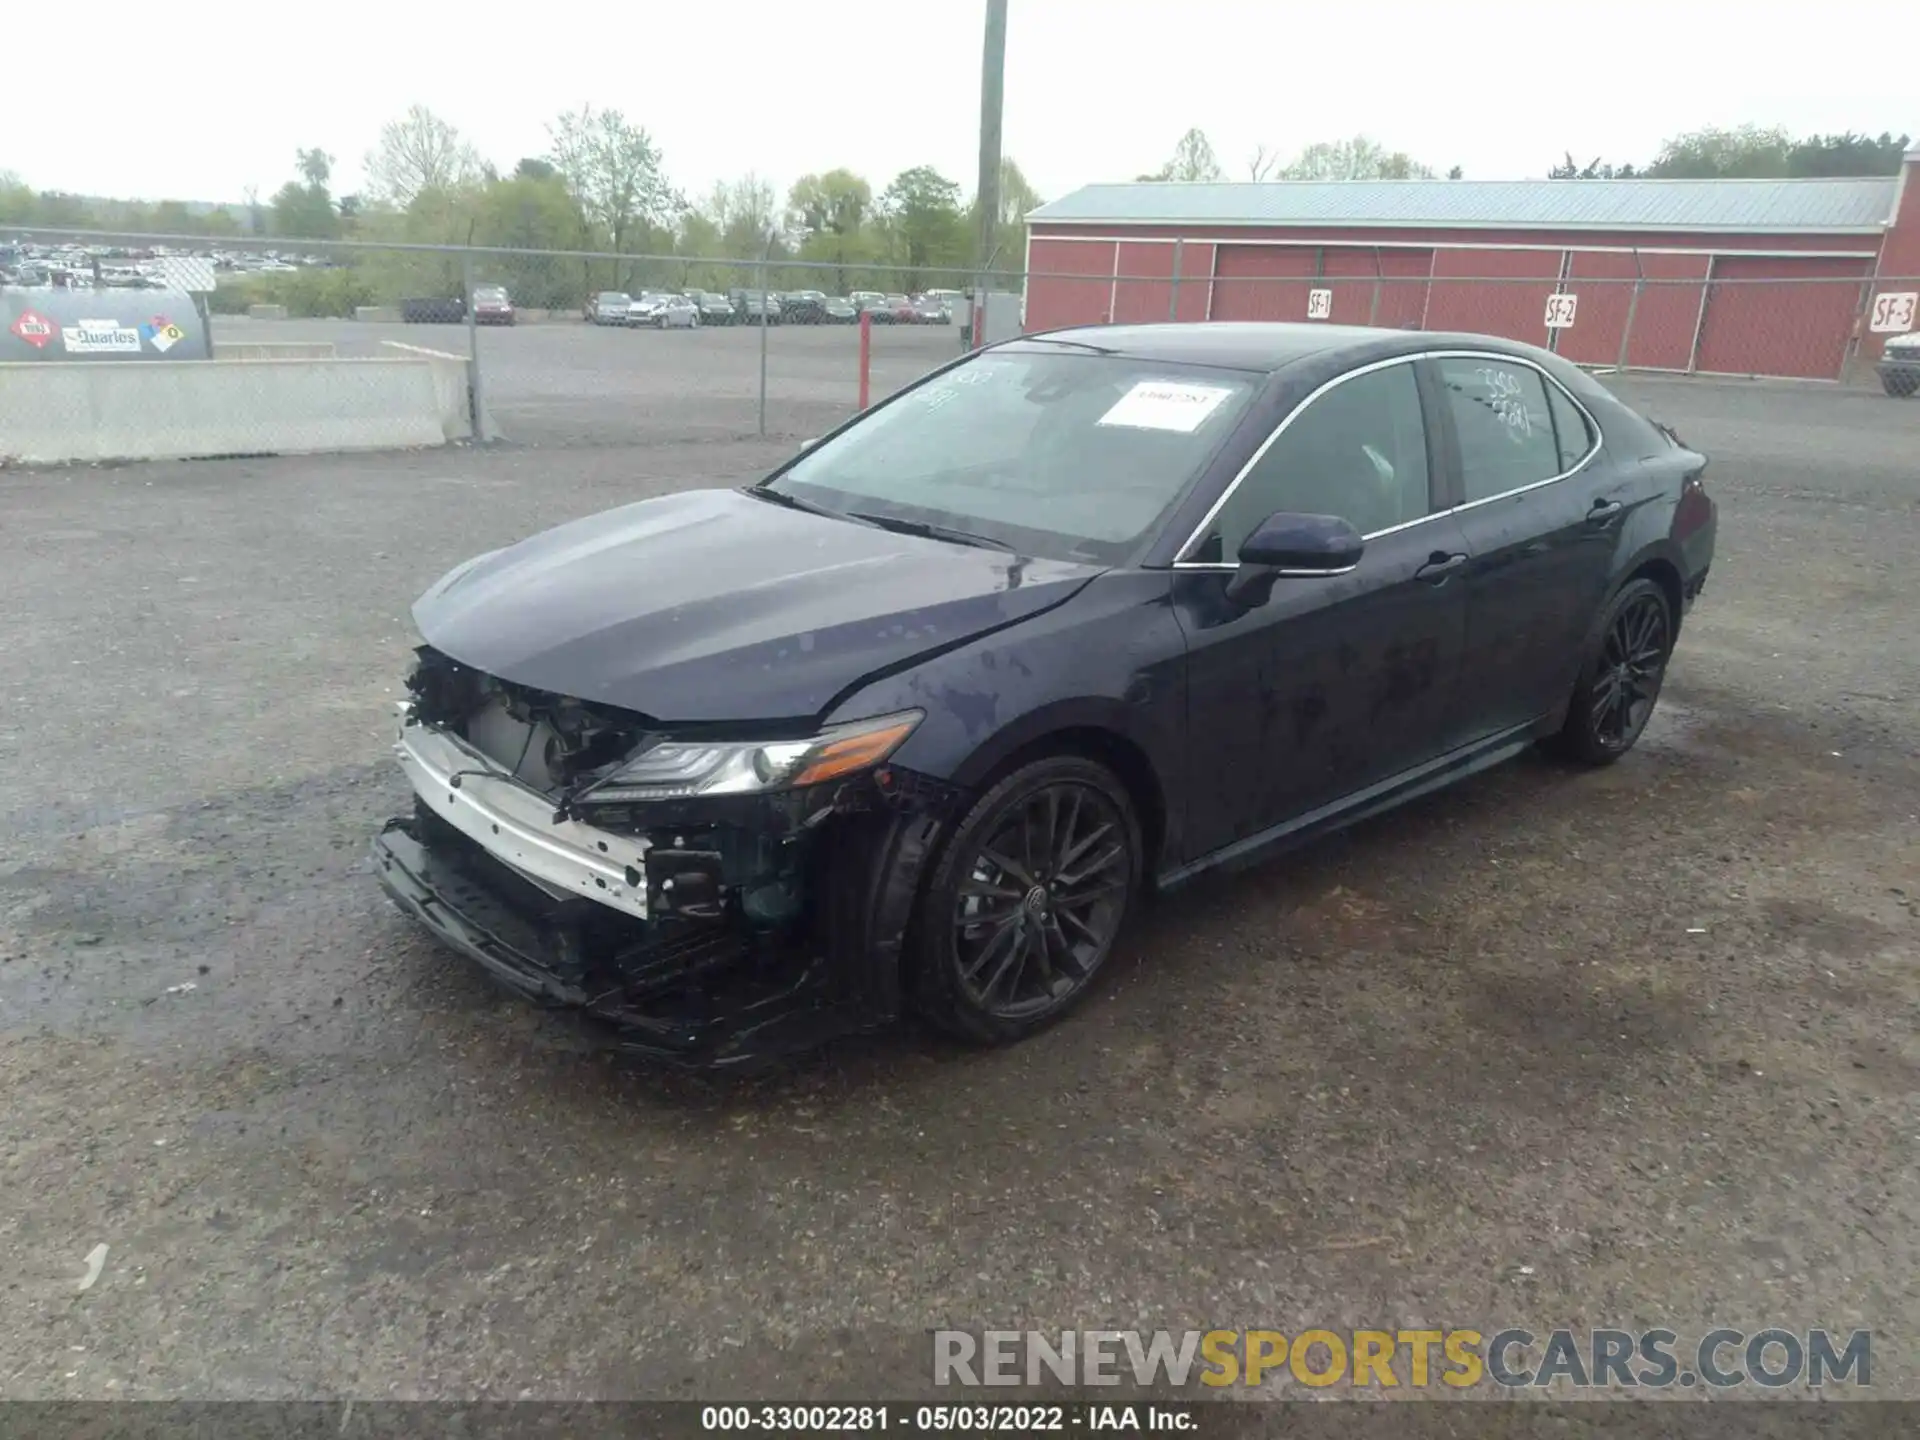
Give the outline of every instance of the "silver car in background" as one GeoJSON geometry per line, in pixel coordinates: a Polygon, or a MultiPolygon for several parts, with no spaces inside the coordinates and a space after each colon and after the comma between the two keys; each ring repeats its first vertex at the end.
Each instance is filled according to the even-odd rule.
{"type": "Polygon", "coordinates": [[[683,295],[659,296],[647,322],[660,329],[683,328],[698,328],[701,323],[700,305],[695,300],[683,295]]]}
{"type": "Polygon", "coordinates": [[[627,325],[632,298],[625,292],[604,291],[594,296],[586,309],[585,318],[595,325],[627,325]]]}

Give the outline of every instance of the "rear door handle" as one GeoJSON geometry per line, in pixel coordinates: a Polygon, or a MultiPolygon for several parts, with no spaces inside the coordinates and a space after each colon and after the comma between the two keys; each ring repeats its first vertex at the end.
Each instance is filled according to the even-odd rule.
{"type": "Polygon", "coordinates": [[[1603,525],[1621,513],[1624,507],[1621,502],[1604,499],[1596,499],[1587,513],[1586,520],[1589,525],[1598,526],[1603,525]]]}
{"type": "Polygon", "coordinates": [[[1428,561],[1416,570],[1415,578],[1431,585],[1443,585],[1452,574],[1467,563],[1469,556],[1465,553],[1454,553],[1435,551],[1430,554],[1428,561]]]}

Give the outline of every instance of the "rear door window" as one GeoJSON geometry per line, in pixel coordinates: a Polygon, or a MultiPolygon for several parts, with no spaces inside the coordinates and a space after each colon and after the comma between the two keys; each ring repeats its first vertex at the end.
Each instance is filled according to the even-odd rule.
{"type": "Polygon", "coordinates": [[[1548,382],[1546,389],[1557,442],[1561,472],[1571,471],[1591,452],[1596,443],[1592,428],[1583,411],[1558,385],[1548,382]]]}
{"type": "Polygon", "coordinates": [[[1434,363],[1458,439],[1465,502],[1484,500],[1556,477],[1564,471],[1547,395],[1548,386],[1540,373],[1526,364],[1496,356],[1440,357],[1434,363]]]}

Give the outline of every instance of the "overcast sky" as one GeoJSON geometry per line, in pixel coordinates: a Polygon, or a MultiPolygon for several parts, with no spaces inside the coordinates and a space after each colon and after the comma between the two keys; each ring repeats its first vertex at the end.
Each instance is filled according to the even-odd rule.
{"type": "MultiPolygon", "coordinates": [[[[904,167],[931,163],[971,191],[976,170],[982,0],[839,0],[727,5],[579,0],[556,6],[204,0],[184,9],[91,1],[63,20],[60,7],[34,11],[57,32],[23,50],[0,97],[0,165],[36,187],[124,197],[238,200],[250,183],[265,197],[292,175],[295,148],[317,144],[336,156],[336,194],[354,191],[381,124],[417,101],[448,118],[501,168],[547,148],[546,121],[586,101],[621,109],[655,136],[673,182],[689,195],[751,170],[783,187],[804,172],[847,165],[881,186],[904,167]]],[[[1784,10],[1699,0],[1438,4],[1359,0],[1317,7],[1266,0],[1010,0],[1004,146],[1048,199],[1095,179],[1126,179],[1160,164],[1189,125],[1205,129],[1232,179],[1260,143],[1291,153],[1311,142],[1364,132],[1433,166],[1487,179],[1540,176],[1562,154],[1644,162],[1675,131],[1750,120],[1799,130],[1920,130],[1920,111],[1905,58],[1909,8],[1886,1],[1784,10]]]]}

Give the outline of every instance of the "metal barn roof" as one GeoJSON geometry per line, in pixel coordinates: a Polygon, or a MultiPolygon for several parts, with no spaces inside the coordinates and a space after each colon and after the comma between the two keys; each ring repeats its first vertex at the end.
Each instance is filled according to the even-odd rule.
{"type": "Polygon", "coordinates": [[[1898,182],[1896,177],[1775,180],[1524,180],[1520,181],[1416,180],[1324,182],[1140,182],[1089,184],[1028,214],[1029,222],[1473,228],[1537,228],[1615,230],[1708,230],[1750,232],[1875,232],[1890,223],[1898,182]]]}

